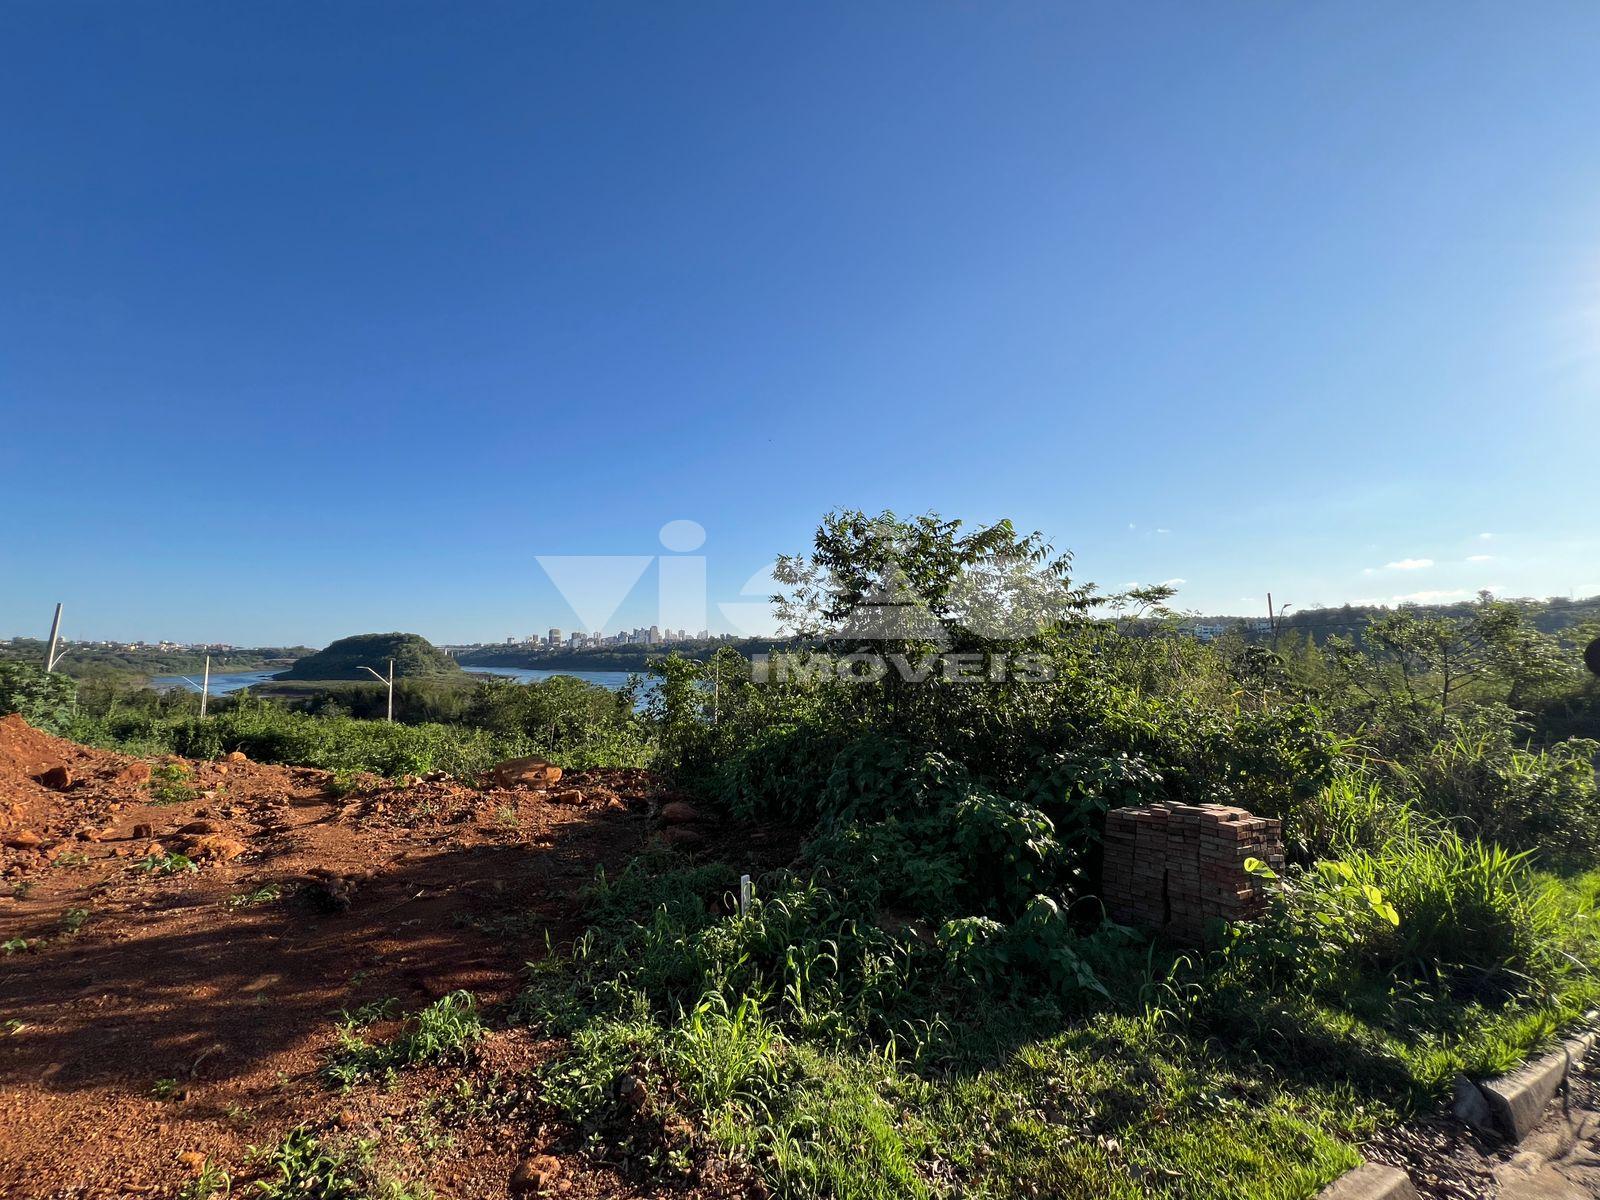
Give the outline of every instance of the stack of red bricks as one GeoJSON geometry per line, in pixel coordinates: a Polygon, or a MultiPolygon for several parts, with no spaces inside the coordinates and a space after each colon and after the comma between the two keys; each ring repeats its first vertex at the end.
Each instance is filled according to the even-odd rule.
{"type": "Polygon", "coordinates": [[[1262,881],[1245,870],[1246,859],[1256,858],[1276,869],[1282,866],[1281,826],[1277,820],[1256,817],[1244,809],[1226,806],[1165,803],[1112,810],[1106,820],[1102,895],[1109,917],[1118,923],[1162,930],[1180,940],[1201,940],[1215,921],[1238,921],[1258,916],[1266,902],[1262,881]]]}

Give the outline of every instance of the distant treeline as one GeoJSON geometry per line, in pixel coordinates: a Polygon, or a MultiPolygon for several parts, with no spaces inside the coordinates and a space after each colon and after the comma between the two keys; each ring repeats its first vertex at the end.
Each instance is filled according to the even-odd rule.
{"type": "MultiPolygon", "coordinates": [[[[1347,637],[1362,645],[1364,632],[1373,621],[1394,610],[1383,606],[1360,606],[1347,604],[1336,608],[1315,608],[1285,613],[1277,621],[1277,636],[1294,635],[1298,641],[1309,635],[1319,646],[1333,636],[1347,637]]],[[[1541,632],[1558,635],[1585,623],[1600,620],[1600,595],[1581,599],[1560,598],[1507,600],[1523,614],[1528,623],[1541,632]]],[[[1418,605],[1411,608],[1417,615],[1465,620],[1471,617],[1477,605],[1477,600],[1464,600],[1450,604],[1418,605]]],[[[1264,621],[1239,622],[1245,640],[1257,642],[1271,640],[1273,632],[1264,621]]],[[[1199,623],[1230,624],[1230,618],[1196,618],[1199,623]]]]}
{"type": "Polygon", "coordinates": [[[456,661],[469,671],[474,667],[511,667],[548,670],[579,670],[645,672],[650,663],[674,654],[697,661],[708,661],[719,648],[730,647],[745,657],[787,647],[789,643],[780,639],[753,638],[749,639],[695,641],[662,646],[627,645],[544,652],[519,646],[485,647],[461,653],[456,661]]]}
{"type": "MultiPolygon", "coordinates": [[[[57,670],[81,678],[110,673],[151,676],[178,674],[197,674],[204,669],[205,651],[142,649],[131,650],[120,647],[87,647],[71,646],[60,657],[57,670]]],[[[313,652],[308,646],[262,647],[213,652],[211,656],[211,672],[250,671],[289,666],[297,659],[313,652]]],[[[43,664],[47,648],[45,640],[24,638],[0,643],[0,661],[20,661],[43,664]]]]}

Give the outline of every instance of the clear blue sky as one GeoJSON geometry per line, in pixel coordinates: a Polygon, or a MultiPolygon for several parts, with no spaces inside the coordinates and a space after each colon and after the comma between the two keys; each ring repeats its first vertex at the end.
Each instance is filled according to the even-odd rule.
{"type": "MultiPolygon", "coordinates": [[[[1209,612],[1260,612],[1267,589],[1297,605],[1501,589],[1507,594],[1600,593],[1600,5],[1568,4],[410,3],[9,2],[0,14],[0,635],[45,632],[53,602],[66,601],[69,635],[315,643],[360,630],[404,628],[447,642],[575,625],[535,556],[658,554],[657,530],[673,518],[703,524],[713,600],[728,600],[779,551],[802,549],[821,512],[842,505],[1013,519],[1076,551],[1082,575],[1108,586],[1181,578],[1180,604],[1209,612]]],[[[653,568],[612,626],[649,615],[653,568]]]]}

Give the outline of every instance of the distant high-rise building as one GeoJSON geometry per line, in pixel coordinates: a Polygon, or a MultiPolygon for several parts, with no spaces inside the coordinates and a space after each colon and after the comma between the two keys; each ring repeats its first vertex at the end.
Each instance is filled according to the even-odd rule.
{"type": "Polygon", "coordinates": [[[554,627],[549,629],[548,637],[549,639],[549,644],[552,648],[558,646],[561,641],[561,629],[554,627]]]}

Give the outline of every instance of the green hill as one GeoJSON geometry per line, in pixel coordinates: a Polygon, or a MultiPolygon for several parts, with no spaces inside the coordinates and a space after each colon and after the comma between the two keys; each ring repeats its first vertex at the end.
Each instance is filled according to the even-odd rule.
{"type": "Polygon", "coordinates": [[[290,670],[277,678],[284,680],[353,680],[372,681],[372,676],[361,668],[368,667],[382,675],[387,673],[389,659],[395,660],[395,678],[434,677],[460,675],[462,670],[455,661],[419,635],[396,632],[358,635],[337,640],[326,648],[296,661],[290,670]]]}

